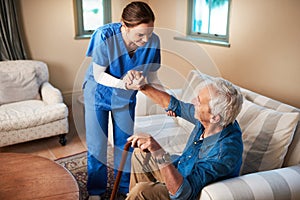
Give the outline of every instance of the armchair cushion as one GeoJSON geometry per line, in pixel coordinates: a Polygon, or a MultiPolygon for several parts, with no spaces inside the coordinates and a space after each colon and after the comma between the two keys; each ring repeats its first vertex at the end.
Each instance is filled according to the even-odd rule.
{"type": "Polygon", "coordinates": [[[23,101],[7,104],[2,105],[0,108],[0,131],[8,131],[22,129],[41,125],[45,124],[62,119],[67,118],[68,114],[68,110],[66,109],[66,105],[62,103],[57,104],[47,105],[43,101],[39,100],[26,100],[28,101],[23,101]]]}
{"type": "Polygon", "coordinates": [[[0,105],[2,104],[9,103],[26,100],[35,99],[39,98],[39,84],[38,86],[35,70],[34,68],[0,68],[0,105]]]}
{"type": "Polygon", "coordinates": [[[241,171],[241,174],[251,173],[254,172],[274,169],[282,167],[286,153],[291,142],[299,119],[299,113],[281,112],[266,108],[244,99],[242,109],[237,119],[240,124],[243,134],[244,149],[243,156],[243,163],[241,171]]]}

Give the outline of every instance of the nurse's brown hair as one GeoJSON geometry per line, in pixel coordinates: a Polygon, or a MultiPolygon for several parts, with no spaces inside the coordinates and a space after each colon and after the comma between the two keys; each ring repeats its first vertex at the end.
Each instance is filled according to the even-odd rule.
{"type": "Polygon", "coordinates": [[[151,22],[154,22],[155,18],[154,14],[152,10],[149,5],[144,2],[138,1],[134,1],[129,4],[123,9],[122,16],[122,20],[125,26],[129,27],[130,28],[134,27],[140,24],[146,23],[147,24],[151,22]]]}

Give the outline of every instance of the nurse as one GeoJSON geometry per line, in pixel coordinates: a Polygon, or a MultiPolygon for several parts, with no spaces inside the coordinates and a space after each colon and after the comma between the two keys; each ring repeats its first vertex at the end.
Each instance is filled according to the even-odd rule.
{"type": "MultiPolygon", "coordinates": [[[[114,163],[115,175],[120,163],[122,151],[128,137],[133,134],[136,99],[137,90],[145,84],[145,79],[148,83],[158,85],[157,71],[160,67],[160,41],[158,36],[153,32],[155,17],[152,10],[146,3],[137,1],[129,4],[123,9],[121,22],[107,24],[95,30],[91,38],[86,55],[92,58],[92,62],[87,70],[83,86],[84,93],[85,113],[86,135],[88,151],[87,163],[88,175],[87,189],[91,199],[102,199],[99,197],[106,192],[107,180],[107,145],[109,113],[111,113],[112,118],[114,145],[114,163]],[[135,84],[126,84],[135,75],[129,70],[136,70],[141,72],[143,76],[134,78],[135,84]]],[[[130,156],[128,156],[128,161],[125,166],[123,174],[120,182],[119,193],[124,196],[129,191],[130,169],[130,156]]]]}

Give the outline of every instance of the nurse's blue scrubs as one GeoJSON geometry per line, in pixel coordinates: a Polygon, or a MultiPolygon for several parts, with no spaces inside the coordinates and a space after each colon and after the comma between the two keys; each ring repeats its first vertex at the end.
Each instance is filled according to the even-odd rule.
{"type": "MultiPolygon", "coordinates": [[[[115,175],[119,166],[123,149],[128,137],[133,134],[136,99],[136,95],[137,91],[131,90],[126,90],[104,86],[96,82],[93,75],[93,67],[91,63],[86,73],[85,80],[83,84],[85,107],[85,113],[86,135],[88,151],[88,176],[87,189],[90,195],[100,195],[105,193],[107,184],[107,148],[108,126],[108,117],[110,111],[112,116],[114,140],[114,163],[115,175]]],[[[149,40],[144,46],[137,49],[133,57],[129,56],[121,34],[121,23],[112,23],[103,26],[97,29],[92,36],[90,42],[86,55],[92,57],[92,61],[101,66],[107,66],[106,73],[120,79],[131,69],[142,71],[145,77],[150,72],[157,71],[160,67],[160,42],[158,36],[153,33],[149,40]]],[[[130,167],[131,152],[128,157],[120,183],[119,192],[124,193],[129,193],[130,167]]]]}

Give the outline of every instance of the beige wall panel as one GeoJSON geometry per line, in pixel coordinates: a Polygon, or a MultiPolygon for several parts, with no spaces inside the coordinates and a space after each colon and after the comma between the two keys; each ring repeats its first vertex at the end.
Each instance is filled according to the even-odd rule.
{"type": "MultiPolygon", "coordinates": [[[[223,77],[241,86],[300,108],[300,36],[300,11],[300,1],[296,0],[255,0],[251,1],[245,0],[233,0],[230,21],[230,48],[224,47],[200,44],[201,50],[192,53],[195,58],[199,57],[199,63],[195,64],[206,73],[214,74],[220,72],[223,77]]],[[[63,91],[64,97],[71,94],[76,75],[85,57],[85,53],[89,40],[85,39],[79,40],[74,39],[75,34],[73,4],[73,0],[19,0],[21,7],[21,15],[23,23],[25,39],[31,58],[44,61],[49,65],[50,81],[57,87],[63,91]]],[[[174,31],[184,35],[186,28],[187,0],[148,0],[156,15],[155,27],[174,31]]],[[[178,55],[170,52],[168,48],[163,53],[163,64],[173,69],[184,76],[192,68],[185,59],[181,60],[178,55]]],[[[130,0],[112,0],[113,7],[112,12],[113,21],[119,21],[123,8],[130,0]]],[[[184,46],[190,42],[179,41],[184,46]]],[[[172,79],[168,84],[173,85],[172,79]]]]}

